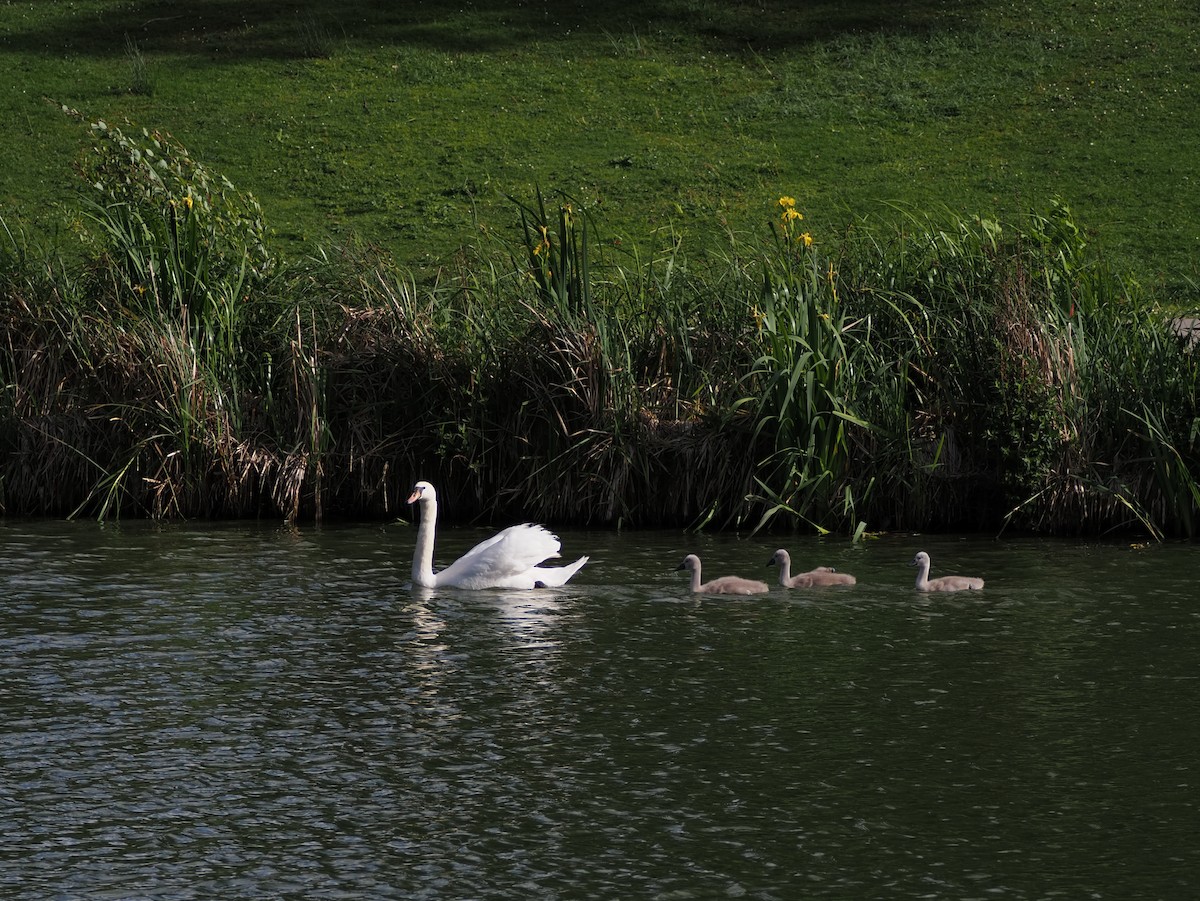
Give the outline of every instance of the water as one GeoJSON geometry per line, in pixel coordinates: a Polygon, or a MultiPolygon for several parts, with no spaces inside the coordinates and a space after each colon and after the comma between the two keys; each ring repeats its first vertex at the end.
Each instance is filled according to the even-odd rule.
{"type": "MultiPolygon", "coordinates": [[[[1195,547],[891,536],[855,548],[842,541],[784,540],[799,565],[830,563],[859,576],[859,586],[741,598],[689,598],[674,567],[687,551],[701,553],[707,577],[733,572],[765,578],[777,539],[566,532],[564,554],[592,553],[593,561],[565,590],[519,593],[412,590],[407,583],[413,531],[405,526],[308,528],[0,523],[0,762],[0,896],[18,898],[788,899],[793,898],[1186,898],[1200,893],[1199,610],[1195,547]],[[934,573],[985,576],[983,594],[917,595],[907,562],[919,548],[931,552],[934,573]]],[[[439,562],[471,545],[482,533],[457,530],[439,535],[439,562]]]]}

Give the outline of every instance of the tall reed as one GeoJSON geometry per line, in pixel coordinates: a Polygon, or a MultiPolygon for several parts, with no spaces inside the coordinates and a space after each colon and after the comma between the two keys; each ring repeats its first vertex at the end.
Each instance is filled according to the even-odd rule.
{"type": "Polygon", "coordinates": [[[108,423],[103,429],[86,428],[66,444],[94,473],[74,509],[103,517],[134,509],[164,516],[227,511],[221,474],[226,456],[242,432],[243,406],[249,391],[243,315],[250,293],[263,290],[276,263],[265,247],[265,231],[256,202],[191,158],[186,149],[166,136],[143,131],[135,136],[101,122],[92,126],[94,141],[80,168],[92,195],[85,198],[82,243],[88,254],[74,297],[56,297],[54,317],[40,316],[41,327],[54,329],[44,340],[69,348],[75,364],[64,369],[64,381],[87,421],[108,423]]]}
{"type": "Polygon", "coordinates": [[[518,233],[470,248],[422,283],[379,250],[352,242],[286,262],[271,254],[259,206],[165,135],[96,124],[82,170],[87,188],[76,248],[34,247],[6,221],[0,239],[0,508],[9,513],[310,518],[397,515],[410,482],[421,476],[440,482],[448,516],[645,526],[795,528],[857,535],[868,529],[1005,528],[1074,534],[1125,528],[1153,535],[1195,534],[1200,498],[1200,365],[1193,348],[1170,328],[1177,311],[1111,270],[1061,201],[1015,225],[943,213],[854,220],[814,242],[794,199],[782,199],[772,235],[693,258],[674,232],[648,254],[602,242],[590,213],[568,197],[517,204],[518,233]]]}
{"type": "Polygon", "coordinates": [[[511,486],[500,494],[537,501],[538,511],[547,517],[655,523],[705,517],[718,508],[742,516],[750,477],[740,445],[710,438],[711,427],[696,419],[722,415],[726,402],[715,393],[729,388],[729,379],[712,377],[711,366],[723,371],[729,355],[727,323],[730,305],[742,304],[742,325],[749,322],[744,298],[732,296],[716,285],[703,287],[678,278],[679,247],[672,242],[636,269],[593,258],[596,246],[585,215],[566,198],[557,210],[548,211],[540,192],[535,206],[521,206],[525,254],[516,274],[474,286],[485,295],[516,293],[531,318],[512,349],[500,397],[523,398],[498,424],[496,447],[512,446],[512,456],[500,455],[511,486]],[[731,486],[714,499],[712,485],[731,486]],[[528,447],[542,450],[534,461],[528,447]]]}
{"type": "Polygon", "coordinates": [[[852,319],[841,303],[834,266],[813,245],[811,233],[800,230],[802,216],[792,197],[781,197],[774,252],[763,263],[763,282],[754,311],[760,352],[742,381],[750,393],[737,403],[754,408],[756,440],[765,438],[771,453],[757,465],[756,480],[771,504],[758,526],[782,512],[824,531],[820,521],[831,516],[854,527],[856,498],[848,474],[852,448],[849,427],[869,427],[852,409],[862,345],[855,331],[865,323],[852,319]]]}

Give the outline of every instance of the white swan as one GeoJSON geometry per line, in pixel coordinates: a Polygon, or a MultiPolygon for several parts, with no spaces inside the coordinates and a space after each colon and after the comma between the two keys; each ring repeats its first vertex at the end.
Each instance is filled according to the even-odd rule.
{"type": "Polygon", "coordinates": [[[792,576],[790,554],[784,549],[778,549],[766,565],[778,565],[780,569],[779,579],[780,585],[786,588],[802,588],[856,584],[856,578],[851,574],[838,572],[833,567],[817,567],[810,571],[792,576]]]}
{"type": "Polygon", "coordinates": [[[675,570],[691,570],[690,590],[694,593],[748,595],[766,593],[770,589],[765,582],[733,576],[726,576],[715,579],[707,583],[701,584],[701,564],[698,556],[689,553],[675,570]]]}
{"type": "Polygon", "coordinates": [[[930,557],[925,551],[919,551],[909,565],[920,567],[915,584],[916,589],[920,591],[948,592],[963,590],[977,590],[984,588],[984,580],[979,578],[959,576],[944,576],[930,580],[928,576],[930,565],[930,557]]]}
{"type": "Polygon", "coordinates": [[[449,566],[437,573],[433,571],[433,554],[437,513],[437,496],[434,487],[428,481],[417,481],[408,500],[409,504],[419,502],[421,513],[412,568],[412,583],[424,587],[454,587],[466,589],[506,588],[527,589],[562,586],[590,559],[586,555],[565,567],[541,567],[536,564],[559,555],[560,543],[558,538],[540,525],[526,524],[510,527],[478,544],[449,566]]]}

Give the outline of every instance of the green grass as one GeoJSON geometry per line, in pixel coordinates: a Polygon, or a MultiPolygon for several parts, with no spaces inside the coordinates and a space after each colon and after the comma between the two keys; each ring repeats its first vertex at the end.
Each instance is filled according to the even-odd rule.
{"type": "Polygon", "coordinates": [[[1200,358],[1170,333],[1171,316],[1197,310],[1197,23],[1173,5],[1014,5],[662,1],[632,13],[621,3],[325,4],[78,2],[6,4],[0,13],[0,52],[14,77],[0,149],[0,512],[113,516],[392,516],[415,473],[449,485],[447,512],[580,523],[813,528],[852,534],[879,528],[1019,528],[1072,534],[1122,530],[1195,536],[1200,522],[1200,358]]]}
{"type": "Polygon", "coordinates": [[[78,0],[71,3],[10,3],[0,8],[0,55],[11,86],[0,98],[1,216],[50,233],[78,216],[73,169],[87,135],[54,104],[76,107],[85,117],[164,130],[261,202],[275,245],[293,252],[360,236],[418,271],[447,263],[462,245],[520,232],[519,213],[507,196],[532,197],[537,189],[566,192],[590,210],[602,238],[655,250],[680,237],[694,251],[724,244],[726,233],[759,234],[779,194],[795,195],[819,238],[859,215],[892,216],[892,205],[1012,219],[1060,195],[1109,258],[1144,281],[1183,285],[1200,267],[1200,23],[1187,3],[1098,0],[1068,6],[1048,0],[1005,3],[762,2],[554,3],[265,3],[78,0]]]}
{"type": "Polygon", "coordinates": [[[1200,516],[1200,357],[1172,332],[1169,292],[1143,288],[1112,268],[1060,201],[1014,223],[912,212],[891,227],[859,221],[837,243],[816,241],[793,197],[778,197],[772,231],[695,260],[677,244],[659,254],[619,253],[590,239],[592,218],[565,195],[510,199],[522,216],[520,236],[482,240],[424,281],[360,241],[298,258],[272,252],[265,242],[260,206],[179,144],[159,134],[96,124],[82,173],[93,188],[77,230],[53,243],[35,242],[0,218],[0,512],[18,514],[311,517],[391,515],[416,473],[456,487],[446,498],[460,513],[590,524],[808,528],[858,535],[878,528],[1021,528],[1082,535],[1111,530],[1195,536],[1200,516]]]}

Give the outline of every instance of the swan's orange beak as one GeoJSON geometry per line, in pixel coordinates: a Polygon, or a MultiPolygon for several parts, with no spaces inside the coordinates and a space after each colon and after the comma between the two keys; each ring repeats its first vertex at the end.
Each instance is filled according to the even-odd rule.
{"type": "Polygon", "coordinates": [[[421,498],[422,494],[422,490],[418,488],[413,490],[413,491],[408,498],[407,503],[412,504],[416,502],[421,498]]]}

